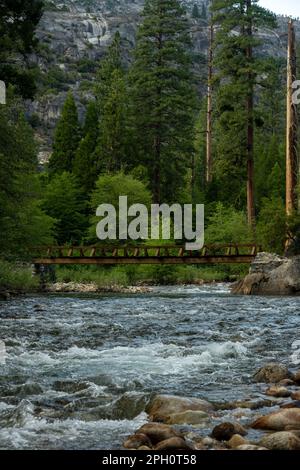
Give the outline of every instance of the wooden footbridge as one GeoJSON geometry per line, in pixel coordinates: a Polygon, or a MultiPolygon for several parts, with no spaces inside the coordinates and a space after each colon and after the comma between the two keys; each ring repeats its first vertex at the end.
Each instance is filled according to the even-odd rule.
{"type": "Polygon", "coordinates": [[[33,261],[35,265],[118,265],[145,264],[159,264],[176,265],[193,264],[197,265],[214,264],[250,264],[262,247],[254,243],[246,244],[232,244],[223,244],[205,245],[200,251],[189,251],[182,245],[170,245],[152,246],[148,245],[128,246],[110,246],[106,245],[70,247],[66,246],[64,247],[54,246],[35,249],[36,254],[33,261]]]}

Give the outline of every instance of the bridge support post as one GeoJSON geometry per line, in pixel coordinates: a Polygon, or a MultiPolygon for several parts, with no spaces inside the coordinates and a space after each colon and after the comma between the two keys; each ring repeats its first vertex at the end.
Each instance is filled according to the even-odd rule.
{"type": "Polygon", "coordinates": [[[40,264],[35,264],[34,267],[35,275],[38,276],[39,276],[39,285],[41,290],[46,290],[46,285],[45,270],[45,266],[40,264]]]}

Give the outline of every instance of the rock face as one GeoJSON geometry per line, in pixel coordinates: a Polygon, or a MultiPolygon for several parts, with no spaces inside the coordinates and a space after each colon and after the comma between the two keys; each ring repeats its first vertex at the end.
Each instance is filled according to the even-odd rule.
{"type": "MultiPolygon", "coordinates": [[[[33,103],[28,103],[28,115],[33,115],[40,121],[35,129],[40,146],[40,161],[45,164],[50,156],[53,129],[58,119],[68,88],[72,89],[79,107],[79,115],[82,120],[84,113],[84,103],[91,95],[93,87],[93,73],[98,61],[103,57],[116,31],[120,31],[123,47],[123,52],[126,63],[131,62],[131,52],[135,43],[136,31],[140,21],[140,15],[146,0],[47,0],[45,11],[38,27],[37,35],[41,42],[42,49],[39,55],[31,57],[45,75],[45,83],[38,99],[33,103]]],[[[192,8],[196,3],[202,11],[202,4],[208,7],[209,0],[182,0],[190,17],[192,36],[195,55],[194,68],[197,73],[200,93],[205,93],[206,68],[202,65],[208,50],[208,38],[206,21],[200,18],[196,19],[191,17],[192,8]]],[[[256,32],[257,36],[263,40],[260,53],[274,57],[286,57],[286,40],[287,18],[278,18],[278,31],[263,29],[256,32]]]]}
{"type": "Polygon", "coordinates": [[[290,378],[291,374],[286,366],[280,364],[274,363],[270,363],[268,364],[267,364],[261,368],[254,374],[253,378],[255,382],[262,383],[277,383],[284,379],[290,378]]]}
{"type": "Polygon", "coordinates": [[[300,256],[295,256],[291,258],[281,257],[275,254],[263,253],[259,253],[252,264],[249,273],[245,278],[234,285],[232,291],[234,294],[255,295],[300,295],[300,256]]]}
{"type": "Polygon", "coordinates": [[[146,409],[146,412],[149,414],[150,420],[158,422],[168,423],[173,420],[177,418],[180,413],[184,413],[188,411],[198,411],[207,413],[213,411],[214,407],[207,401],[195,398],[186,398],[174,396],[164,395],[157,395],[151,402],[146,409]],[[175,414],[175,418],[173,418],[175,414]]]}

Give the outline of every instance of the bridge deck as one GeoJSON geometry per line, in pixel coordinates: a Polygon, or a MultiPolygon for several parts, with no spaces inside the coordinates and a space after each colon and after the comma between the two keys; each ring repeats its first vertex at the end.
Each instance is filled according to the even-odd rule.
{"type": "Polygon", "coordinates": [[[147,245],[133,246],[105,246],[73,247],[59,247],[55,246],[36,249],[37,254],[33,261],[37,265],[69,265],[73,264],[98,265],[115,265],[138,264],[168,264],[172,265],[179,264],[250,264],[260,250],[260,246],[254,244],[235,244],[205,245],[200,251],[187,251],[184,246],[173,245],[151,246],[147,245]]]}

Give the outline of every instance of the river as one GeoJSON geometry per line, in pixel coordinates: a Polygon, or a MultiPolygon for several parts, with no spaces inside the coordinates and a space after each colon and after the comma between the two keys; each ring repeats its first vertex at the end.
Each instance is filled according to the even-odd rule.
{"type": "Polygon", "coordinates": [[[262,398],[263,385],[252,384],[251,375],[265,362],[276,361],[290,365],[298,353],[291,348],[299,338],[300,298],[246,297],[231,296],[227,285],[210,285],[198,287],[156,287],[151,293],[138,295],[72,296],[44,296],[22,297],[0,304],[0,339],[6,343],[6,358],[0,361],[0,449],[119,449],[124,438],[146,421],[145,405],[152,393],[166,393],[204,398],[215,403],[247,398],[262,398]]]}

